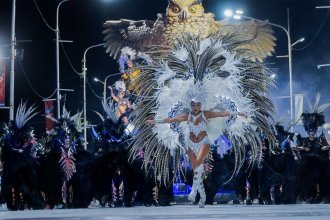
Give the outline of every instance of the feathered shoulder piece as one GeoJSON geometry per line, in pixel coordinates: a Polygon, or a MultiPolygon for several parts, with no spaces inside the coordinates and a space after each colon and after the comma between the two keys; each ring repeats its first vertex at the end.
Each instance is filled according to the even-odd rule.
{"type": "MultiPolygon", "coordinates": [[[[107,132],[107,133],[110,132],[119,131],[121,127],[121,123],[120,123],[119,119],[116,114],[116,108],[114,103],[113,102],[113,101],[106,102],[102,101],[102,104],[103,110],[105,114],[103,115],[100,113],[96,111],[94,111],[100,118],[102,121],[102,125],[101,123],[98,127],[97,125],[97,131],[98,133],[107,132]]],[[[97,139],[98,138],[98,134],[95,133],[94,135],[97,139]]]]}
{"type": "Polygon", "coordinates": [[[33,105],[28,108],[27,107],[27,102],[22,103],[24,102],[21,101],[20,105],[18,106],[16,114],[15,119],[14,121],[10,121],[9,126],[5,126],[5,130],[7,134],[10,133],[14,134],[14,136],[20,135],[24,133],[27,135],[30,133],[32,134],[33,133],[33,129],[28,125],[28,121],[38,114],[36,111],[37,106],[33,105]]]}
{"type": "Polygon", "coordinates": [[[330,103],[319,105],[320,97],[320,93],[317,93],[315,100],[313,104],[310,103],[309,106],[310,110],[309,112],[307,111],[303,113],[302,112],[301,118],[304,128],[307,132],[312,131],[316,132],[321,125],[322,127],[325,123],[325,119],[324,112],[329,106],[330,108],[330,103]]]}
{"type": "Polygon", "coordinates": [[[35,111],[37,107],[34,105],[33,105],[28,108],[27,107],[27,102],[23,103],[21,100],[21,102],[17,109],[15,120],[16,127],[19,129],[22,129],[30,119],[37,115],[39,113],[35,112],[35,111]]]}
{"type": "Polygon", "coordinates": [[[35,144],[35,139],[33,131],[33,129],[28,123],[30,119],[31,119],[39,113],[35,111],[38,108],[34,105],[28,107],[26,102],[23,103],[22,100],[19,106],[18,106],[15,118],[15,120],[11,121],[10,121],[8,126],[4,124],[3,131],[4,129],[4,141],[11,142],[9,143],[14,144],[14,142],[20,142],[22,146],[18,147],[26,146],[30,144],[35,144]]]}
{"type": "Polygon", "coordinates": [[[115,149],[114,145],[115,146],[117,146],[122,142],[123,134],[125,126],[122,125],[121,120],[117,117],[116,112],[116,108],[113,101],[106,102],[102,101],[103,110],[104,114],[102,114],[96,111],[95,112],[100,118],[103,121],[97,127],[92,129],[93,134],[95,139],[97,140],[96,144],[99,149],[98,153],[102,153],[107,152],[111,149],[115,149]]]}
{"type": "Polygon", "coordinates": [[[181,160],[188,146],[187,123],[159,124],[149,126],[145,124],[145,120],[151,117],[158,119],[170,118],[190,112],[191,101],[197,99],[202,105],[202,110],[217,112],[228,111],[233,113],[231,117],[213,119],[208,122],[207,134],[213,143],[222,133],[228,134],[236,154],[236,173],[242,165],[245,158],[245,145],[251,146],[251,163],[259,160],[261,156],[261,145],[256,128],[260,128],[271,141],[274,137],[271,128],[274,107],[268,96],[268,88],[274,84],[273,80],[270,76],[271,71],[260,63],[251,61],[248,57],[239,56],[235,51],[243,42],[237,40],[231,35],[219,37],[217,33],[203,40],[187,35],[177,40],[173,48],[165,51],[159,48],[150,51],[153,62],[139,67],[142,73],[136,81],[140,88],[140,103],[135,112],[136,117],[133,122],[139,132],[132,148],[133,159],[142,147],[145,153],[144,162],[148,169],[148,164],[155,167],[157,177],[160,173],[164,180],[169,181],[169,167],[174,165],[174,169],[181,169],[181,160]],[[235,112],[244,112],[248,117],[236,117],[235,112]]]}

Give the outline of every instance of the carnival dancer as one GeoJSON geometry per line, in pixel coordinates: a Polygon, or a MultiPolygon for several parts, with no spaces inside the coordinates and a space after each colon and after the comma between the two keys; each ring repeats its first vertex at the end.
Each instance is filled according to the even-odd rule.
{"type": "Polygon", "coordinates": [[[145,206],[158,205],[157,197],[158,193],[158,190],[150,177],[144,174],[140,168],[142,164],[141,160],[136,160],[132,163],[128,162],[129,151],[128,150],[131,137],[134,132],[121,123],[121,119],[116,117],[116,108],[113,102],[102,102],[103,110],[104,114],[97,113],[102,121],[102,123],[92,130],[97,143],[98,150],[93,167],[93,178],[96,185],[95,190],[95,197],[100,200],[101,205],[104,206],[109,202],[109,206],[113,207],[132,206],[136,202],[142,202],[145,206]]]}
{"type": "Polygon", "coordinates": [[[111,92],[111,96],[114,101],[117,102],[116,115],[118,119],[120,118],[123,125],[127,126],[129,123],[128,117],[133,107],[133,106],[131,102],[127,96],[126,92],[126,88],[124,82],[120,81],[117,81],[115,84],[116,92],[117,90],[117,96],[114,92],[111,86],[109,88],[111,92]]]}
{"type": "Polygon", "coordinates": [[[1,193],[6,203],[9,210],[40,209],[44,206],[38,184],[38,174],[39,165],[36,158],[34,156],[34,152],[37,144],[33,129],[27,122],[32,118],[37,115],[36,111],[36,106],[27,107],[27,103],[20,103],[16,113],[15,121],[11,121],[7,127],[5,124],[4,133],[2,139],[2,154],[3,170],[1,188],[1,193]]]}
{"type": "Polygon", "coordinates": [[[204,169],[202,164],[209,152],[210,146],[222,133],[226,133],[235,150],[236,162],[234,174],[238,173],[244,162],[246,148],[248,144],[251,148],[251,158],[250,163],[255,163],[261,159],[262,143],[256,131],[257,126],[265,132],[265,136],[272,141],[273,137],[271,129],[271,123],[274,107],[267,95],[267,89],[273,82],[269,74],[272,73],[263,64],[251,61],[242,56],[236,55],[235,48],[240,46],[240,42],[232,36],[224,36],[214,35],[202,40],[189,34],[177,39],[173,49],[165,48],[156,48],[160,52],[151,53],[152,62],[146,65],[139,66],[141,73],[136,81],[143,89],[137,94],[139,101],[135,110],[133,123],[138,132],[131,149],[131,157],[135,158],[139,149],[144,149],[144,163],[146,170],[153,166],[156,177],[165,182],[170,182],[170,171],[174,170],[174,179],[183,173],[185,154],[188,153],[195,173],[195,184],[189,198],[193,199],[197,189],[201,194],[200,207],[204,207],[205,198],[203,190],[202,179],[204,169]],[[177,123],[182,121],[187,121],[187,123],[177,123]],[[155,120],[150,120],[151,116],[155,120]]]}
{"type": "Polygon", "coordinates": [[[192,165],[194,172],[194,176],[192,190],[188,198],[190,201],[194,202],[198,191],[200,194],[200,199],[199,206],[202,207],[204,206],[206,200],[206,196],[203,182],[204,176],[204,165],[203,163],[209,154],[210,150],[210,141],[207,135],[207,124],[209,120],[213,118],[224,117],[228,117],[234,114],[240,116],[245,116],[244,113],[238,112],[216,112],[202,111],[201,106],[201,101],[196,97],[191,100],[191,111],[185,114],[178,116],[174,118],[166,118],[162,120],[147,120],[146,122],[147,124],[164,123],[187,122],[189,130],[189,136],[188,155],[192,165]]]}
{"type": "Polygon", "coordinates": [[[134,82],[141,72],[140,69],[136,68],[134,62],[139,56],[139,54],[136,54],[136,51],[131,49],[128,47],[124,47],[121,51],[121,55],[118,61],[120,73],[122,73],[121,77],[125,84],[128,90],[132,92],[137,92],[138,86],[138,85],[134,82]]]}
{"type": "Polygon", "coordinates": [[[93,133],[96,140],[97,148],[96,156],[93,167],[93,178],[96,185],[95,192],[95,196],[100,202],[103,207],[109,202],[109,206],[116,207],[124,206],[125,184],[126,184],[123,169],[127,162],[127,150],[122,142],[125,142],[125,127],[121,122],[120,115],[118,115],[118,108],[117,111],[114,104],[112,101],[108,102],[103,101],[102,104],[104,114],[96,112],[102,121],[95,129],[93,127],[93,133]],[[112,197],[112,200],[109,198],[112,197]]]}
{"type": "Polygon", "coordinates": [[[46,116],[55,122],[56,122],[54,133],[50,134],[50,139],[49,144],[51,149],[42,162],[43,166],[42,171],[43,180],[42,185],[45,195],[47,203],[51,208],[57,205],[63,205],[63,208],[72,207],[79,208],[83,208],[88,206],[92,197],[90,178],[87,167],[87,162],[92,160],[93,155],[83,149],[83,143],[84,141],[82,135],[83,125],[81,116],[83,112],[79,112],[72,116],[63,105],[63,112],[61,118],[58,120],[49,116],[46,116]]]}
{"type": "Polygon", "coordinates": [[[319,106],[320,96],[318,92],[315,102],[310,107],[310,112],[306,112],[301,115],[301,119],[305,129],[309,136],[301,139],[298,149],[300,150],[301,157],[300,174],[302,185],[302,199],[311,203],[318,203],[329,199],[330,192],[328,188],[328,184],[330,179],[329,168],[330,167],[329,160],[329,153],[330,147],[323,133],[319,136],[317,136],[318,131],[325,123],[324,111],[330,106],[330,102],[319,106]]]}

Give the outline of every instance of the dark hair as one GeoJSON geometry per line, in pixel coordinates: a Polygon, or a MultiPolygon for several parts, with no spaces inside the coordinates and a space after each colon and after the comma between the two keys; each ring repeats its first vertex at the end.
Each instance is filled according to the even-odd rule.
{"type": "Polygon", "coordinates": [[[201,102],[197,102],[191,101],[190,105],[191,104],[192,105],[194,103],[201,105],[201,102]]]}

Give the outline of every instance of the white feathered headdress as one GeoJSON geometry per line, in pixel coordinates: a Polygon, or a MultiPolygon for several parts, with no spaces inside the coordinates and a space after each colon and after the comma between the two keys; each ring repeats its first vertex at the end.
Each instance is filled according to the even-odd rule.
{"type": "Polygon", "coordinates": [[[124,82],[122,81],[116,81],[115,83],[115,87],[117,91],[121,91],[125,92],[126,91],[126,87],[124,82]]]}
{"type": "Polygon", "coordinates": [[[136,51],[129,47],[124,47],[123,49],[122,47],[121,54],[122,56],[126,56],[129,57],[130,60],[134,60],[137,53],[136,52],[136,51]]]}

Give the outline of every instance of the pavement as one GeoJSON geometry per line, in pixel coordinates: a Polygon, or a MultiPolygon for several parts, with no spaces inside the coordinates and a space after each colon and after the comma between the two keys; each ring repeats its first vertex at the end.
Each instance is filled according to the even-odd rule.
{"type": "Polygon", "coordinates": [[[310,219],[317,220],[330,219],[330,204],[315,204],[279,205],[234,205],[230,204],[222,205],[206,205],[205,208],[198,208],[198,206],[188,204],[186,205],[173,205],[166,207],[147,207],[141,206],[129,208],[99,208],[77,209],[67,209],[37,210],[13,211],[0,210],[0,220],[17,219],[22,219],[26,220],[30,219],[61,220],[99,220],[103,219],[108,220],[153,219],[179,220],[192,219],[224,219],[224,218],[232,220],[237,219],[253,219],[282,220],[286,219],[295,220],[305,220],[310,219]]]}

